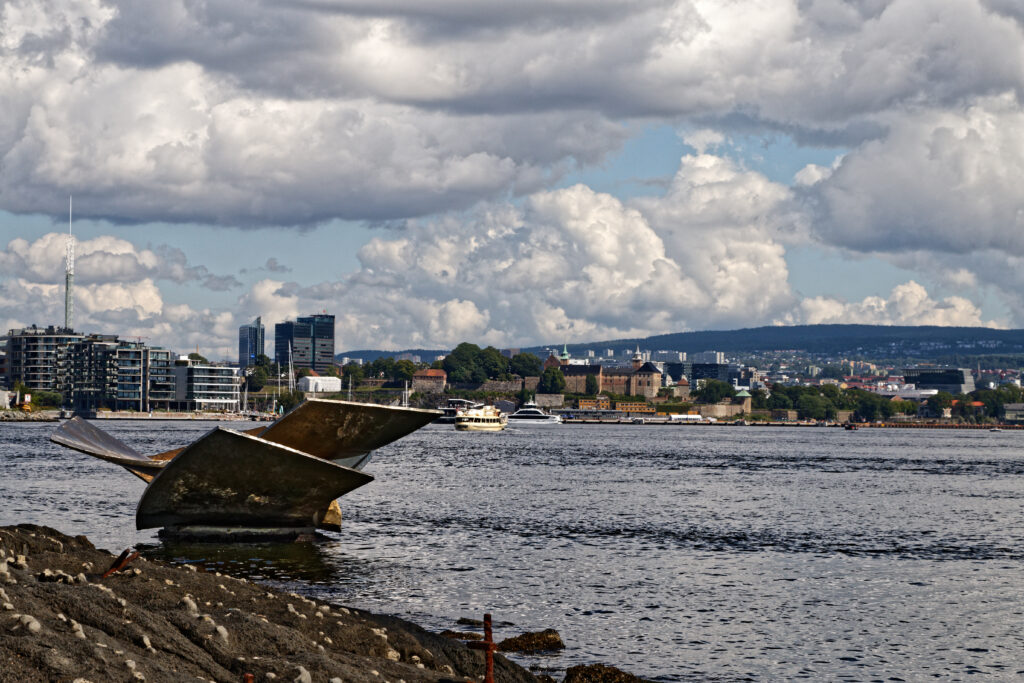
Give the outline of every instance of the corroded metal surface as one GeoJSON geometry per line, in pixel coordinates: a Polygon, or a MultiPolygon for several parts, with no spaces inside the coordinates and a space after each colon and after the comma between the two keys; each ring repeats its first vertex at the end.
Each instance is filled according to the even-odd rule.
{"type": "Polygon", "coordinates": [[[147,482],[151,480],[160,469],[165,466],[166,462],[152,460],[122,442],[79,417],[75,417],[61,424],[49,439],[54,442],[67,447],[124,467],[147,482]]]}
{"type": "Polygon", "coordinates": [[[372,476],[287,447],[245,434],[218,427],[186,448],[163,468],[147,488],[139,502],[136,515],[136,524],[138,529],[183,525],[316,527],[333,500],[373,480],[372,476]]]}
{"type": "Polygon", "coordinates": [[[262,439],[285,445],[315,456],[353,467],[361,467],[363,456],[416,430],[442,415],[441,411],[317,399],[308,399],[293,411],[269,426],[259,435],[262,439]]]}
{"type": "Polygon", "coordinates": [[[373,479],[360,471],[375,449],[392,442],[434,420],[442,412],[311,398],[270,426],[239,431],[217,428],[188,446],[169,450],[147,457],[79,417],[64,422],[51,437],[54,442],[124,467],[149,484],[138,505],[136,521],[139,529],[162,526],[212,529],[267,528],[340,530],[342,510],[335,499],[373,479]]]}

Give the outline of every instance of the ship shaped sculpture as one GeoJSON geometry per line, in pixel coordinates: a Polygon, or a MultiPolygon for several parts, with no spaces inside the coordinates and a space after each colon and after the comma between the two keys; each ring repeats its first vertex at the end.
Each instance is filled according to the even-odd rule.
{"type": "Polygon", "coordinates": [[[289,413],[268,426],[241,431],[217,427],[185,447],[146,456],[78,416],[65,422],[50,436],[53,442],[123,467],[148,483],[136,509],[136,528],[162,528],[161,534],[174,536],[232,538],[295,536],[312,533],[316,529],[339,530],[342,519],[337,499],[374,479],[362,471],[374,450],[403,437],[439,417],[440,411],[309,398],[289,413]]]}

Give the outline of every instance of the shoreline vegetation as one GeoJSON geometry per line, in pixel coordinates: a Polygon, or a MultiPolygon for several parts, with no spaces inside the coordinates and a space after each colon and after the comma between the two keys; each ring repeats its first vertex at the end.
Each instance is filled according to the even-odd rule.
{"type": "MultiPolygon", "coordinates": [[[[449,636],[430,632],[409,621],[301,597],[190,564],[175,565],[139,557],[105,579],[102,575],[118,558],[96,547],[84,536],[71,537],[48,527],[24,524],[0,528],[0,681],[58,680],[79,681],[135,680],[176,682],[186,680],[239,681],[251,673],[254,681],[455,682],[481,681],[485,670],[484,654],[449,636]]],[[[597,664],[567,669],[564,683],[642,683],[641,679],[608,666],[597,664]]],[[[536,675],[496,653],[495,680],[506,683],[555,682],[549,675],[536,675]]],[[[450,633],[470,641],[480,637],[474,632],[450,633]]]]}

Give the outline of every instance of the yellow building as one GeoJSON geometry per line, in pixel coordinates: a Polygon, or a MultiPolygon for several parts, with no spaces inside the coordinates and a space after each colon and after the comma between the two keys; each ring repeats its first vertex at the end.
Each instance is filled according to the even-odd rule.
{"type": "Polygon", "coordinates": [[[617,402],[615,405],[615,409],[621,412],[632,413],[656,414],[656,410],[655,407],[645,402],[617,402]]]}

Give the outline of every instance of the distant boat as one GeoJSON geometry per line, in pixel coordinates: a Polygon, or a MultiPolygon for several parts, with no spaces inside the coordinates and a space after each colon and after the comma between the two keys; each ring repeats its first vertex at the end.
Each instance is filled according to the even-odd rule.
{"type": "Polygon", "coordinates": [[[538,408],[537,404],[532,402],[527,402],[518,410],[508,416],[508,423],[517,426],[524,425],[528,426],[539,425],[547,425],[562,424],[562,418],[557,415],[546,414],[538,408]]]}
{"type": "Polygon", "coordinates": [[[844,429],[848,431],[855,431],[859,428],[856,424],[848,423],[844,425],[844,429]]]}
{"type": "Polygon", "coordinates": [[[994,427],[989,429],[990,432],[999,432],[1003,431],[1002,429],[997,427],[994,427]]]}
{"type": "Polygon", "coordinates": [[[435,423],[442,424],[453,424],[459,410],[478,409],[484,407],[484,403],[477,403],[466,399],[456,398],[452,398],[447,400],[445,404],[437,408],[443,412],[443,415],[435,420],[435,423]]]}
{"type": "Polygon", "coordinates": [[[503,415],[498,409],[492,406],[485,406],[480,408],[472,408],[458,411],[455,417],[455,429],[459,431],[500,431],[505,429],[507,422],[507,416],[503,415]]]}

